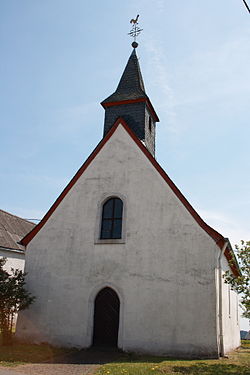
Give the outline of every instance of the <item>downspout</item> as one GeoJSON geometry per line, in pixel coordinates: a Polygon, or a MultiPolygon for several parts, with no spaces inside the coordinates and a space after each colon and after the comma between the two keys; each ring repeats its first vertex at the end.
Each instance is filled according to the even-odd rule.
{"type": "Polygon", "coordinates": [[[220,251],[218,259],[218,267],[219,287],[219,340],[220,352],[220,356],[224,357],[225,353],[224,352],[224,338],[223,321],[222,312],[223,314],[222,303],[222,263],[221,265],[222,256],[223,256],[228,245],[228,241],[226,240],[221,251],[220,251]]]}

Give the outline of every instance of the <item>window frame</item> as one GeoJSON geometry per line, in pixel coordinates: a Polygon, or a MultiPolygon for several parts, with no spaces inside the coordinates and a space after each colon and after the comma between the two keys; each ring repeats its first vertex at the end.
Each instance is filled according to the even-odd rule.
{"type": "Polygon", "coordinates": [[[123,202],[120,198],[116,197],[111,197],[103,203],[102,208],[101,228],[100,233],[100,239],[121,239],[122,237],[122,222],[123,202]],[[111,207],[109,209],[106,205],[110,202],[111,203],[111,207]],[[116,235],[116,227],[118,223],[118,229],[117,238],[116,235]],[[117,209],[119,212],[121,209],[121,214],[116,213],[117,209]],[[111,228],[105,230],[105,226],[109,227],[111,228]],[[105,237],[105,234],[106,232],[106,235],[110,235],[110,237],[105,237]],[[111,212],[109,214],[108,212],[111,208],[111,212]]]}
{"type": "Polygon", "coordinates": [[[111,192],[113,193],[107,193],[103,194],[102,199],[98,202],[97,213],[96,221],[95,236],[94,243],[97,244],[124,244],[126,240],[126,212],[127,210],[126,197],[122,195],[119,193],[115,193],[111,192]],[[121,238],[117,239],[103,239],[99,237],[101,237],[102,221],[103,206],[108,200],[114,198],[119,198],[122,202],[123,204],[122,221],[121,238]]]}

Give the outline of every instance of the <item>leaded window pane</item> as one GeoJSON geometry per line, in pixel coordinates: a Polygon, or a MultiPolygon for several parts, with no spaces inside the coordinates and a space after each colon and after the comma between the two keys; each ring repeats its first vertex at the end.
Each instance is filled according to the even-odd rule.
{"type": "Polygon", "coordinates": [[[123,203],[121,199],[117,198],[112,198],[105,202],[103,206],[102,217],[102,221],[100,237],[102,239],[117,239],[121,238],[122,234],[122,219],[123,203]]]}
{"type": "Polygon", "coordinates": [[[111,199],[109,200],[104,204],[103,209],[103,218],[111,218],[113,217],[113,213],[114,199],[111,199]]]}
{"type": "Polygon", "coordinates": [[[116,218],[122,218],[122,212],[123,204],[121,200],[119,199],[115,199],[114,216],[116,218]]]}
{"type": "Polygon", "coordinates": [[[111,231],[112,229],[112,219],[104,219],[103,222],[103,231],[108,232],[106,231],[111,231]]]}
{"type": "Polygon", "coordinates": [[[113,228],[113,237],[111,237],[117,239],[121,238],[122,221],[121,219],[116,219],[115,221],[114,219],[113,228]]]}

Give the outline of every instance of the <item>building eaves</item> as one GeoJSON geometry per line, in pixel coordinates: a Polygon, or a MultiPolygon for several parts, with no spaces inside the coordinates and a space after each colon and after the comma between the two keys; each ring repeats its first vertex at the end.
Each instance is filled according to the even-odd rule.
{"type": "Polygon", "coordinates": [[[17,249],[7,248],[0,246],[0,251],[8,252],[9,254],[9,252],[12,253],[24,254],[25,252],[25,247],[21,245],[22,247],[22,249],[17,249]]]}

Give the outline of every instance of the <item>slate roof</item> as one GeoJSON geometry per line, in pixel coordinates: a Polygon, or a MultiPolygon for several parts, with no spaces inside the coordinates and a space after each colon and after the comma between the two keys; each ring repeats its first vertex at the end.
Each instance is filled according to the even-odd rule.
{"type": "Polygon", "coordinates": [[[134,49],[131,54],[128,61],[119,83],[117,88],[115,92],[107,98],[101,103],[102,105],[106,103],[114,102],[118,102],[126,100],[134,100],[142,98],[149,98],[146,94],[143,80],[138,60],[135,49],[134,49]]]}
{"type": "Polygon", "coordinates": [[[24,250],[24,246],[18,243],[23,237],[35,227],[35,224],[19,217],[11,214],[7,212],[0,209],[0,246],[7,249],[20,250],[24,250]]]}

